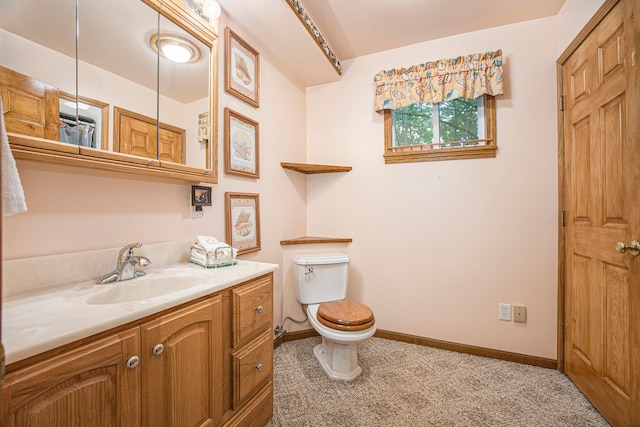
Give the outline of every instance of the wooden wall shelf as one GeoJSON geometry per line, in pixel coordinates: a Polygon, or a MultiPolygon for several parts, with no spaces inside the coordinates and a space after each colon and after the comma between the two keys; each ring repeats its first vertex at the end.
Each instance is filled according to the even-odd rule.
{"type": "Polygon", "coordinates": [[[287,245],[310,244],[335,243],[351,243],[353,238],[346,238],[324,237],[317,237],[305,236],[286,240],[283,240],[279,243],[282,245],[287,245]]]}
{"type": "Polygon", "coordinates": [[[352,166],[345,166],[325,165],[317,164],[297,163],[293,163],[281,162],[281,166],[286,169],[289,169],[300,173],[309,174],[331,173],[342,172],[347,172],[352,170],[352,166]]]}

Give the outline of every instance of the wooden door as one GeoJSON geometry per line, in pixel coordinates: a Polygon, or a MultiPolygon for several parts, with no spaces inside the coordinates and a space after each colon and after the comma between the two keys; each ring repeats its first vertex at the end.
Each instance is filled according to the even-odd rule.
{"type": "Polygon", "coordinates": [[[0,425],[5,426],[79,427],[92,426],[112,427],[117,426],[138,426],[140,422],[140,367],[127,368],[128,359],[139,354],[138,328],[134,328],[111,336],[10,373],[5,378],[0,395],[0,425]]]}
{"type": "Polygon", "coordinates": [[[564,243],[564,370],[577,386],[613,426],[639,426],[640,419],[640,258],[634,250],[621,253],[615,248],[619,241],[627,245],[634,240],[640,240],[640,64],[635,56],[639,35],[638,6],[637,0],[608,0],[581,34],[582,43],[574,43],[560,59],[562,92],[565,106],[562,116],[564,179],[563,187],[565,216],[564,243]]]}
{"type": "Polygon", "coordinates": [[[141,330],[142,340],[142,426],[156,427],[167,426],[175,427],[212,426],[221,424],[222,412],[222,324],[221,296],[216,296],[183,308],[142,325],[141,330]]]}

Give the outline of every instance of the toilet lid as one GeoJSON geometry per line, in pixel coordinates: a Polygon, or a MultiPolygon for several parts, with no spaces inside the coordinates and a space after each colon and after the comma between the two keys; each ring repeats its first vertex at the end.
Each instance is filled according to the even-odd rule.
{"type": "Polygon", "coordinates": [[[363,330],[373,326],[375,320],[372,310],[364,304],[345,300],[329,302],[320,304],[317,314],[317,318],[323,325],[337,330],[354,331],[363,330]]]}

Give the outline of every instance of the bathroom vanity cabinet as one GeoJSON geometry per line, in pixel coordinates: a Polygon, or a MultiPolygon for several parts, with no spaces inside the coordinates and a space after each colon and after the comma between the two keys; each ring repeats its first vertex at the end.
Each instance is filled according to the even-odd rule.
{"type": "Polygon", "coordinates": [[[273,360],[272,319],[273,279],[271,273],[198,299],[16,363],[17,367],[9,365],[0,396],[0,426],[155,426],[172,425],[195,426],[232,426],[264,425],[271,418],[273,409],[272,368],[273,360]]]}
{"type": "Polygon", "coordinates": [[[272,281],[270,277],[261,277],[240,287],[234,288],[226,295],[227,320],[233,324],[226,328],[233,331],[227,336],[224,344],[226,357],[225,368],[230,368],[225,373],[231,388],[225,388],[224,404],[225,410],[225,419],[231,425],[263,425],[271,418],[273,403],[273,337],[272,333],[273,305],[272,281]]]}

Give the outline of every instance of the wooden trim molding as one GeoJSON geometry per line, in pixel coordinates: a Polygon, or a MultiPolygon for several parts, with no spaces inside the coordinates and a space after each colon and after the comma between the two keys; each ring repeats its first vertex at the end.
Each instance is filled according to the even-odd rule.
{"type": "Polygon", "coordinates": [[[493,349],[462,344],[438,340],[417,336],[396,332],[378,329],[374,336],[387,339],[425,346],[467,354],[519,363],[552,369],[556,369],[556,359],[550,359],[493,349]]]}
{"type": "Polygon", "coordinates": [[[274,340],[274,349],[280,345],[285,342],[292,341],[309,338],[320,335],[313,329],[308,329],[306,330],[294,331],[290,332],[286,332],[277,336],[274,340]]]}
{"type": "MultiPolygon", "coordinates": [[[[374,336],[381,338],[425,346],[450,351],[518,363],[552,369],[556,369],[556,360],[492,349],[438,340],[407,334],[385,330],[378,329],[374,336]]],[[[274,340],[274,349],[284,342],[307,338],[320,335],[312,329],[285,333],[274,340]]]]}

